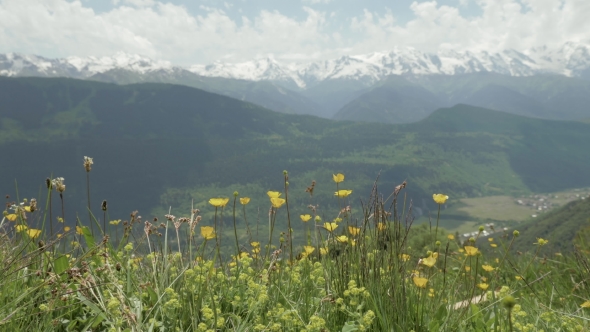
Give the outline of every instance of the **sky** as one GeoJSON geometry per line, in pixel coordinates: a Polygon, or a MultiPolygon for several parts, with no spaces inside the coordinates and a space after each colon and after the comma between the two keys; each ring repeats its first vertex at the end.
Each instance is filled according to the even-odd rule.
{"type": "Polygon", "coordinates": [[[122,0],[0,0],[0,53],[16,52],[54,58],[72,56],[109,56],[119,52],[138,54],[184,66],[216,62],[240,62],[268,56],[283,62],[305,62],[410,47],[427,52],[435,52],[442,49],[482,51],[494,52],[506,49],[524,50],[538,46],[558,47],[568,41],[590,43],[590,0],[451,0],[427,1],[393,0],[122,0]]]}

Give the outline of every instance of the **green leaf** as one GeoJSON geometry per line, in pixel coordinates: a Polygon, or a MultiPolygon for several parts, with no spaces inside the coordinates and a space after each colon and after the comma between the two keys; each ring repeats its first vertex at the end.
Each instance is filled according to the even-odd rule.
{"type": "Polygon", "coordinates": [[[346,322],[341,331],[344,332],[350,332],[357,331],[358,329],[358,328],[354,322],[346,322]]]}
{"type": "Polygon", "coordinates": [[[61,275],[64,272],[69,268],[69,262],[67,256],[63,255],[59,257],[54,261],[55,267],[55,272],[57,275],[61,275]]]}

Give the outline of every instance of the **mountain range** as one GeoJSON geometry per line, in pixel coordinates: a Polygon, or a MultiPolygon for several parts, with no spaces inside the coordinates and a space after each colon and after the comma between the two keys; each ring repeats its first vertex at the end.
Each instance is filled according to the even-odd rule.
{"type": "Polygon", "coordinates": [[[370,196],[376,177],[383,192],[388,192],[405,179],[408,183],[407,198],[412,200],[415,216],[437,207],[432,201],[432,193],[441,192],[457,197],[551,191],[590,185],[590,150],[583,148],[590,137],[590,124],[577,121],[555,121],[536,119],[465,105],[439,109],[417,122],[399,125],[329,120],[311,116],[277,113],[253,104],[197,89],[179,85],[147,83],[122,85],[63,78],[0,78],[0,153],[6,157],[0,168],[0,192],[15,197],[45,197],[45,177],[65,177],[67,186],[64,196],[67,220],[86,213],[86,173],[82,165],[83,156],[94,157],[94,163],[90,177],[93,212],[104,198],[108,200],[111,219],[123,218],[138,208],[144,217],[163,216],[171,206],[176,211],[190,211],[191,203],[207,212],[207,200],[212,197],[230,197],[234,191],[253,198],[249,206],[254,217],[269,206],[266,191],[284,188],[283,170],[289,170],[289,196],[292,213],[308,213],[308,204],[318,204],[323,217],[332,218],[341,209],[334,197],[333,173],[342,172],[347,176],[339,188],[354,190],[349,199],[351,204],[370,196]],[[313,180],[318,181],[312,198],[304,191],[313,180]]]}
{"type": "Polygon", "coordinates": [[[339,58],[302,64],[294,63],[282,63],[270,58],[234,64],[218,62],[208,65],[176,66],[166,61],[153,60],[143,56],[118,53],[111,57],[71,57],[60,59],[49,59],[34,55],[0,54],[0,76],[19,77],[25,76],[74,78],[121,84],[142,83],[146,82],[180,84],[250,102],[281,113],[306,114],[333,119],[372,122],[405,123],[423,119],[437,109],[461,103],[538,118],[576,120],[590,118],[590,111],[585,107],[590,101],[590,46],[582,43],[567,42],[558,48],[539,47],[522,52],[507,50],[498,53],[442,50],[436,53],[426,53],[410,48],[395,48],[391,51],[357,55],[347,55],[339,58]]]}

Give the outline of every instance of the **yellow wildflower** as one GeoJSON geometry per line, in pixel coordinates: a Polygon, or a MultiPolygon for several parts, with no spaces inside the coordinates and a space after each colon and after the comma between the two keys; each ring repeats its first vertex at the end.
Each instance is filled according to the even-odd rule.
{"type": "Polygon", "coordinates": [[[37,229],[29,229],[28,228],[27,233],[29,236],[29,237],[33,238],[33,239],[38,237],[41,233],[41,230],[37,229]]]}
{"type": "Polygon", "coordinates": [[[379,222],[378,224],[377,222],[377,229],[380,231],[382,231],[386,229],[387,227],[388,226],[384,223],[383,222],[379,222]]]}
{"type": "Polygon", "coordinates": [[[64,229],[65,232],[69,232],[71,228],[69,226],[65,226],[64,229]]]}
{"type": "Polygon", "coordinates": [[[464,248],[467,256],[476,256],[478,253],[478,249],[476,247],[470,246],[465,246],[464,248]]]}
{"type": "Polygon", "coordinates": [[[493,242],[494,240],[494,238],[490,238],[492,237],[488,238],[489,243],[490,242],[493,242]]]}
{"type": "Polygon", "coordinates": [[[515,279],[518,280],[522,280],[524,279],[520,276],[515,276],[515,279]]]}
{"type": "Polygon", "coordinates": [[[17,232],[21,232],[26,230],[29,228],[25,225],[16,225],[15,228],[17,232]]]}
{"type": "Polygon", "coordinates": [[[320,254],[322,255],[326,255],[329,251],[330,250],[326,247],[322,248],[320,248],[320,254]]]}
{"type": "Polygon", "coordinates": [[[250,243],[253,248],[261,247],[260,246],[260,242],[254,241],[256,242],[252,242],[250,243]]]}
{"type": "Polygon", "coordinates": [[[485,291],[490,286],[486,283],[481,283],[476,285],[478,286],[476,287],[480,288],[480,289],[485,291]]]}
{"type": "Polygon", "coordinates": [[[541,238],[537,238],[537,243],[533,243],[540,246],[542,246],[546,245],[549,241],[545,239],[541,238]]]}
{"type": "Polygon", "coordinates": [[[455,240],[455,236],[452,234],[450,234],[447,236],[448,240],[455,240]]]}
{"type": "Polygon", "coordinates": [[[281,193],[276,191],[268,191],[267,194],[269,197],[270,198],[277,198],[281,196],[281,193]]]}
{"type": "Polygon", "coordinates": [[[31,207],[29,206],[25,206],[24,208],[26,212],[31,212],[31,207]]]}
{"type": "Polygon", "coordinates": [[[344,175],[341,173],[337,173],[339,174],[333,174],[333,178],[334,182],[339,183],[344,181],[344,175]]]}
{"type": "Polygon", "coordinates": [[[445,204],[445,203],[449,197],[449,196],[442,194],[433,194],[433,200],[438,204],[445,204]]]}
{"type": "Polygon", "coordinates": [[[250,201],[250,198],[248,197],[243,197],[239,199],[241,204],[243,205],[247,205],[250,201]]]}
{"type": "Polygon", "coordinates": [[[112,225],[118,225],[121,221],[121,219],[117,219],[119,220],[111,220],[109,223],[112,225]]]}
{"type": "Polygon", "coordinates": [[[8,214],[7,216],[6,214],[6,219],[10,221],[15,221],[17,219],[17,215],[15,214],[8,214]]]}
{"type": "Polygon", "coordinates": [[[335,196],[336,196],[340,198],[344,198],[348,196],[352,193],[352,190],[339,190],[335,192],[335,196]]]}
{"type": "Polygon", "coordinates": [[[482,267],[485,271],[490,272],[495,270],[494,267],[493,267],[490,265],[482,265],[482,267]]]}
{"type": "Polygon", "coordinates": [[[496,248],[497,246],[497,244],[493,243],[492,243],[489,245],[493,248],[496,248]]]}
{"type": "Polygon", "coordinates": [[[214,239],[216,236],[214,228],[211,226],[202,226],[201,229],[201,235],[207,240],[214,239]]]}
{"type": "Polygon", "coordinates": [[[348,241],[348,237],[346,235],[342,235],[340,236],[336,236],[336,240],[341,243],[347,243],[348,241]]]}
{"type": "Polygon", "coordinates": [[[349,226],[348,225],[348,230],[350,235],[352,236],[356,236],[360,234],[360,229],[359,227],[349,226]]]}
{"type": "Polygon", "coordinates": [[[585,308],[590,308],[590,301],[586,301],[580,305],[580,307],[585,308]]]}
{"type": "Polygon", "coordinates": [[[229,198],[211,198],[208,203],[215,207],[223,207],[229,202],[229,198]]]}
{"type": "Polygon", "coordinates": [[[79,235],[83,235],[84,233],[82,227],[76,226],[76,233],[79,235]]]}
{"type": "Polygon", "coordinates": [[[465,266],[465,270],[466,272],[470,272],[471,268],[470,266],[465,266]]]}
{"type": "Polygon", "coordinates": [[[426,266],[429,267],[433,267],[436,263],[437,258],[432,255],[427,258],[422,259],[420,262],[421,264],[426,266]]]}
{"type": "Polygon", "coordinates": [[[301,220],[304,222],[309,222],[307,221],[311,220],[312,216],[308,214],[304,214],[306,215],[300,215],[301,220]]]}
{"type": "Polygon", "coordinates": [[[428,280],[427,278],[421,277],[413,277],[413,281],[416,286],[420,288],[426,288],[426,287],[428,280]]]}
{"type": "Polygon", "coordinates": [[[411,258],[410,255],[406,254],[400,254],[399,256],[401,260],[405,262],[409,260],[411,258]]]}
{"type": "Polygon", "coordinates": [[[304,247],[304,252],[308,255],[312,254],[315,250],[315,247],[311,246],[304,246],[303,249],[304,247]]]}
{"type": "Polygon", "coordinates": [[[271,203],[274,208],[280,208],[284,203],[285,205],[286,200],[282,198],[274,197],[272,198],[270,198],[271,203]]]}
{"type": "Polygon", "coordinates": [[[335,223],[326,223],[328,222],[324,223],[324,228],[330,232],[332,232],[339,226],[335,223]]]}

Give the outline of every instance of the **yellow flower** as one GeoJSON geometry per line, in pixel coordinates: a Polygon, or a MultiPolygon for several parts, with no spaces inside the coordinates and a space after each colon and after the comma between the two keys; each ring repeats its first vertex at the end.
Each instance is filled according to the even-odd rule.
{"type": "Polygon", "coordinates": [[[333,222],[338,223],[342,221],[342,219],[338,217],[334,219],[333,222]]]}
{"type": "Polygon", "coordinates": [[[252,242],[250,243],[253,248],[257,248],[260,247],[260,242],[254,241],[256,242],[252,242]]]}
{"type": "Polygon", "coordinates": [[[24,208],[26,212],[31,212],[31,210],[30,206],[25,206],[24,208]]]}
{"type": "Polygon", "coordinates": [[[64,231],[67,232],[69,232],[71,228],[67,226],[65,228],[64,226],[64,231]]]}
{"type": "Polygon", "coordinates": [[[280,208],[284,203],[285,205],[286,200],[281,198],[275,197],[271,198],[270,199],[271,203],[273,207],[278,208],[280,208]]]}
{"type": "Polygon", "coordinates": [[[117,219],[119,220],[111,220],[109,223],[112,225],[118,225],[121,221],[121,219],[117,219]]]}
{"type": "Polygon", "coordinates": [[[542,246],[546,245],[549,241],[545,239],[541,238],[537,238],[537,243],[533,243],[540,246],[542,246]]]}
{"type": "Polygon", "coordinates": [[[416,286],[420,288],[426,288],[426,287],[428,280],[427,278],[419,277],[413,277],[413,281],[416,286]]]}
{"type": "Polygon", "coordinates": [[[339,183],[344,181],[344,175],[341,173],[337,173],[339,174],[333,174],[333,178],[334,182],[339,183]]]}
{"type": "Polygon", "coordinates": [[[476,287],[480,288],[480,289],[485,291],[490,286],[486,283],[481,283],[476,285],[478,286],[476,287]]]}
{"type": "Polygon", "coordinates": [[[490,265],[482,265],[482,267],[485,271],[490,272],[495,270],[494,267],[493,267],[490,265]]]}
{"type": "Polygon", "coordinates": [[[497,244],[493,243],[492,243],[489,245],[493,248],[496,248],[497,246],[497,244]]]}
{"type": "Polygon", "coordinates": [[[448,240],[455,240],[455,236],[452,234],[450,234],[447,236],[448,240]]]}
{"type": "Polygon", "coordinates": [[[241,199],[240,197],[240,202],[242,205],[246,205],[250,202],[250,198],[248,197],[242,197],[241,199]]]}
{"type": "Polygon", "coordinates": [[[28,229],[27,232],[29,236],[29,237],[33,238],[33,239],[38,237],[41,233],[41,230],[37,229],[28,229]]]}
{"type": "Polygon", "coordinates": [[[518,280],[522,280],[524,279],[520,276],[515,276],[515,279],[518,280]]]}
{"type": "Polygon", "coordinates": [[[16,225],[15,228],[17,232],[21,232],[26,230],[29,228],[25,225],[16,225]]]}
{"type": "Polygon", "coordinates": [[[464,248],[467,256],[474,256],[478,254],[478,249],[472,246],[465,246],[464,248]]]}
{"type": "Polygon", "coordinates": [[[349,226],[348,225],[348,230],[351,236],[356,236],[360,234],[360,229],[359,227],[349,226]]]}
{"type": "Polygon", "coordinates": [[[405,262],[409,260],[411,258],[410,255],[406,254],[400,254],[399,256],[401,260],[405,262]]]}
{"type": "Polygon", "coordinates": [[[214,239],[216,236],[214,228],[211,226],[202,226],[201,229],[201,235],[207,240],[214,239]]]}
{"type": "Polygon", "coordinates": [[[281,196],[281,193],[280,192],[272,191],[268,191],[267,194],[269,197],[270,198],[277,198],[281,196]]]}
{"type": "Polygon", "coordinates": [[[340,198],[344,198],[348,196],[352,193],[352,190],[340,190],[335,192],[335,196],[336,196],[340,198]]]}
{"type": "Polygon", "coordinates": [[[6,219],[8,219],[10,221],[15,221],[17,219],[17,215],[15,214],[8,214],[7,216],[6,214],[6,219]]]}
{"type": "Polygon", "coordinates": [[[441,194],[433,194],[433,198],[436,203],[439,204],[445,204],[446,201],[449,197],[447,195],[441,194]]]}
{"type": "Polygon", "coordinates": [[[76,226],[76,233],[79,235],[83,235],[84,233],[82,227],[76,226]]]}
{"type": "Polygon", "coordinates": [[[328,222],[324,223],[324,228],[330,232],[332,232],[339,226],[335,223],[326,223],[328,222]]]}
{"type": "Polygon", "coordinates": [[[580,307],[585,308],[590,308],[590,301],[586,301],[580,305],[580,307]]]}
{"type": "Polygon", "coordinates": [[[300,215],[301,220],[304,222],[308,222],[312,217],[311,215],[307,214],[303,215],[300,215]]]}
{"type": "Polygon", "coordinates": [[[377,229],[380,231],[382,231],[386,229],[387,227],[388,226],[384,223],[383,222],[379,222],[378,224],[377,222],[377,229]]]}
{"type": "Polygon", "coordinates": [[[208,203],[215,207],[223,207],[229,202],[229,198],[211,198],[208,203]]]}
{"type": "Polygon", "coordinates": [[[304,247],[304,252],[308,255],[312,254],[315,250],[315,247],[311,246],[304,246],[303,249],[304,247]]]}
{"type": "Polygon", "coordinates": [[[322,248],[320,248],[320,254],[322,255],[326,255],[329,251],[330,250],[326,247],[322,248]]]}
{"type": "Polygon", "coordinates": [[[429,267],[433,267],[435,265],[436,261],[436,256],[435,258],[432,254],[430,257],[422,259],[420,262],[421,264],[426,266],[429,267]]]}
{"type": "Polygon", "coordinates": [[[492,238],[488,238],[489,243],[490,242],[493,242],[495,240],[492,238]]]}
{"type": "Polygon", "coordinates": [[[471,269],[471,267],[469,266],[465,266],[466,273],[467,271],[468,273],[471,269]]]}
{"type": "Polygon", "coordinates": [[[340,236],[336,236],[336,240],[341,243],[347,243],[348,241],[348,237],[346,235],[342,235],[340,236]]]}

